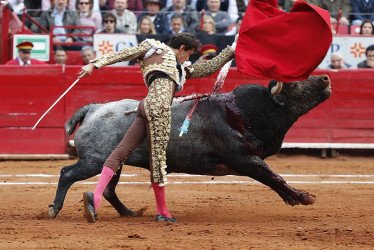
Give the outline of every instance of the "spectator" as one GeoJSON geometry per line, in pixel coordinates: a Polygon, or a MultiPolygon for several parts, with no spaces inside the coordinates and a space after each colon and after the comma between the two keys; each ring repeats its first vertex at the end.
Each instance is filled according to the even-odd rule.
{"type": "Polygon", "coordinates": [[[68,58],[66,51],[61,47],[58,47],[55,51],[54,57],[55,63],[61,65],[65,65],[68,58]]]}
{"type": "Polygon", "coordinates": [[[180,33],[184,31],[184,27],[183,18],[180,14],[176,14],[171,17],[171,25],[170,23],[171,31],[168,33],[172,34],[176,34],[180,33]]]}
{"type": "Polygon", "coordinates": [[[374,1],[372,0],[350,0],[352,10],[353,14],[353,20],[351,24],[354,25],[361,25],[364,20],[370,20],[374,23],[374,1]]]}
{"type": "MultiPolygon", "coordinates": [[[[284,0],[283,3],[283,10],[287,12],[291,12],[290,11],[294,4],[297,0],[284,0]]],[[[310,3],[315,5],[319,4],[316,1],[318,0],[304,0],[305,2],[310,3]]]]}
{"type": "Polygon", "coordinates": [[[113,10],[112,11],[115,16],[116,16],[117,22],[116,26],[117,28],[123,30],[125,34],[126,33],[135,34],[137,29],[137,20],[135,14],[127,9],[127,0],[115,0],[114,5],[115,9],[113,10]]]}
{"type": "MultiPolygon", "coordinates": [[[[79,19],[75,12],[71,11],[66,8],[67,0],[54,0],[54,7],[47,11],[44,11],[41,16],[39,21],[40,25],[50,31],[52,26],[81,26],[79,19]]],[[[67,33],[77,34],[83,32],[79,29],[66,28],[55,28],[52,33],[61,35],[53,37],[53,43],[59,43],[63,42],[68,43],[72,43],[73,41],[77,41],[81,40],[77,37],[66,36],[67,33]]]]}
{"type": "Polygon", "coordinates": [[[229,14],[232,21],[236,20],[240,17],[238,16],[243,16],[246,11],[249,1],[250,0],[229,0],[228,13],[229,14]]]}
{"type": "Polygon", "coordinates": [[[209,9],[206,11],[206,15],[208,15],[212,17],[214,21],[217,34],[218,33],[225,33],[232,22],[231,21],[229,14],[220,10],[221,1],[219,0],[207,0],[207,4],[209,9]]]}
{"type": "Polygon", "coordinates": [[[339,52],[333,52],[331,55],[331,64],[329,65],[328,66],[329,69],[346,69],[351,67],[351,65],[345,62],[345,61],[341,53],[339,52]]]}
{"type": "Polygon", "coordinates": [[[351,8],[350,1],[348,0],[333,0],[335,1],[327,0],[316,0],[316,5],[320,7],[329,11],[330,13],[330,18],[331,24],[337,24],[337,19],[339,10],[342,10],[342,15],[339,22],[343,25],[349,25],[349,23],[348,19],[351,12],[351,8]]]}
{"type": "Polygon", "coordinates": [[[363,21],[360,27],[360,34],[363,35],[374,35],[374,26],[371,20],[367,20],[363,21]]]}
{"type": "Polygon", "coordinates": [[[104,13],[103,19],[103,23],[104,29],[98,31],[98,33],[123,33],[123,31],[119,29],[116,28],[116,18],[114,14],[110,12],[105,14],[104,13]]]}
{"type": "MultiPolygon", "coordinates": [[[[128,5],[127,9],[131,11],[135,11],[139,13],[139,12],[143,11],[143,5],[142,0],[128,0],[128,5]]],[[[115,0],[108,0],[108,5],[110,10],[115,9],[115,0]]]]}
{"type": "Polygon", "coordinates": [[[138,22],[144,16],[148,16],[152,21],[154,24],[157,33],[160,34],[165,34],[169,33],[169,23],[167,18],[165,14],[160,12],[160,10],[163,6],[163,3],[159,0],[145,0],[144,2],[144,6],[146,10],[145,12],[141,14],[138,18],[138,22]]]}
{"type": "Polygon", "coordinates": [[[81,55],[83,62],[84,66],[85,65],[89,64],[90,60],[96,59],[95,58],[95,54],[93,48],[90,46],[84,46],[81,50],[81,55]]]}
{"type": "Polygon", "coordinates": [[[156,30],[155,29],[154,24],[150,19],[148,16],[143,16],[140,20],[138,24],[138,27],[137,34],[156,34],[156,30]]]}
{"type": "Polygon", "coordinates": [[[198,31],[200,22],[199,21],[198,12],[193,8],[188,5],[186,5],[186,0],[173,0],[173,5],[168,8],[164,8],[163,10],[167,12],[167,16],[169,21],[171,21],[171,17],[175,14],[179,14],[183,17],[184,31],[191,33],[194,33],[198,31]]]}
{"type": "MultiPolygon", "coordinates": [[[[78,0],[68,0],[67,6],[69,9],[70,10],[74,11],[78,10],[77,6],[78,4],[76,3],[80,1],[78,0]]],[[[95,12],[99,12],[100,10],[100,5],[99,1],[101,0],[93,0],[93,6],[92,10],[95,12]]],[[[48,3],[44,5],[45,6],[49,5],[48,4],[48,3]]],[[[49,6],[47,9],[50,8],[50,3],[49,6]]]]}
{"type": "Polygon", "coordinates": [[[374,45],[369,45],[371,46],[367,47],[365,55],[366,55],[367,60],[364,61],[359,63],[357,66],[359,68],[374,68],[374,45]]]}
{"type": "Polygon", "coordinates": [[[214,58],[217,54],[218,49],[215,45],[211,44],[207,44],[203,46],[202,46],[200,50],[200,56],[198,60],[197,59],[197,63],[203,63],[214,58]]]}
{"type": "Polygon", "coordinates": [[[202,30],[206,32],[208,35],[212,35],[216,33],[216,30],[215,23],[212,17],[208,15],[204,15],[203,20],[203,28],[202,30]]]}
{"type": "MultiPolygon", "coordinates": [[[[42,11],[47,11],[53,7],[53,1],[51,0],[42,0],[41,3],[42,11]]],[[[75,0],[70,1],[70,0],[67,2],[66,3],[65,7],[72,11],[75,11],[76,10],[75,6],[76,4],[75,0]]]]}
{"type": "MultiPolygon", "coordinates": [[[[191,1],[191,6],[195,8],[196,8],[197,11],[201,11],[202,9],[207,10],[208,10],[207,0],[197,0],[195,5],[195,7],[191,1]]],[[[220,2],[220,10],[223,11],[227,12],[228,10],[230,0],[219,0],[220,2]]]]}
{"type": "Polygon", "coordinates": [[[240,28],[242,23],[243,18],[244,17],[240,15],[237,20],[236,23],[235,27],[234,27],[224,35],[228,36],[234,36],[239,33],[240,28]]]}
{"type": "Polygon", "coordinates": [[[36,65],[42,65],[46,64],[45,62],[34,59],[31,58],[31,51],[33,47],[34,46],[32,42],[28,41],[23,41],[16,46],[18,49],[18,57],[5,63],[5,65],[17,65],[21,66],[36,65]]]}
{"type": "Polygon", "coordinates": [[[12,7],[13,11],[20,19],[21,20],[22,20],[23,10],[25,6],[25,5],[23,0],[8,0],[9,3],[12,7]]]}
{"type": "Polygon", "coordinates": [[[106,15],[104,14],[107,13],[110,9],[108,3],[108,1],[106,0],[99,0],[99,6],[101,13],[102,16],[106,15]]]}
{"type": "MultiPolygon", "coordinates": [[[[93,9],[93,0],[78,0],[77,2],[77,6],[79,18],[82,25],[83,26],[93,26],[95,30],[93,31],[90,29],[84,29],[81,31],[85,34],[89,34],[92,35],[96,31],[102,29],[102,18],[100,12],[93,12],[92,7],[93,9]]],[[[82,37],[83,40],[87,42],[92,42],[92,36],[82,37]]]]}

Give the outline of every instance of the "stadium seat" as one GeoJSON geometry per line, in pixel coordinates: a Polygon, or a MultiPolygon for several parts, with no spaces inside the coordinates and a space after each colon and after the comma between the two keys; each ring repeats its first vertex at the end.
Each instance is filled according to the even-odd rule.
{"type": "Polygon", "coordinates": [[[339,27],[337,24],[333,24],[332,27],[336,32],[337,30],[336,34],[349,34],[349,26],[345,25],[341,25],[340,23],[339,27]],[[338,31],[337,29],[338,27],[338,31]]]}
{"type": "Polygon", "coordinates": [[[360,25],[351,25],[350,28],[350,34],[352,35],[356,35],[360,34],[360,25]]]}

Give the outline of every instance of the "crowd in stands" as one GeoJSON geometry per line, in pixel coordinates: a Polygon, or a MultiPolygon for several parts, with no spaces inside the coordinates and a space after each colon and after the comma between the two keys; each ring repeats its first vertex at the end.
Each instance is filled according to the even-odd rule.
{"type": "MultiPolygon", "coordinates": [[[[139,34],[173,34],[183,32],[188,32],[192,33],[205,32],[210,35],[217,34],[231,36],[236,35],[242,22],[249,0],[9,0],[14,12],[21,17],[23,9],[26,7],[28,14],[37,20],[40,24],[54,35],[53,41],[56,46],[63,45],[65,50],[80,50],[84,44],[74,47],[75,42],[92,43],[92,33],[116,33],[139,34]],[[81,26],[81,28],[55,28],[51,32],[51,26],[81,26]],[[66,45],[72,43],[71,47],[66,45]]],[[[374,35],[374,0],[304,0],[330,11],[331,23],[342,25],[361,25],[359,33],[363,35],[374,35]],[[338,14],[341,9],[341,15],[338,14]]],[[[296,0],[278,0],[280,9],[289,12],[296,0]]],[[[28,22],[26,25],[36,33],[43,32],[28,22]]]]}

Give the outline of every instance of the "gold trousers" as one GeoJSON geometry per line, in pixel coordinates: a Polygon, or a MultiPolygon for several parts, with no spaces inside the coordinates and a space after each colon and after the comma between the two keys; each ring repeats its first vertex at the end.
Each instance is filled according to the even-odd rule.
{"type": "Polygon", "coordinates": [[[176,83],[168,79],[164,78],[157,78],[150,85],[147,97],[140,102],[135,120],[126,133],[122,140],[103,165],[111,168],[115,171],[117,171],[120,165],[124,163],[135,148],[147,137],[148,144],[151,179],[151,183],[159,183],[159,186],[164,186],[167,180],[166,173],[166,151],[170,135],[171,119],[171,105],[176,83]]]}

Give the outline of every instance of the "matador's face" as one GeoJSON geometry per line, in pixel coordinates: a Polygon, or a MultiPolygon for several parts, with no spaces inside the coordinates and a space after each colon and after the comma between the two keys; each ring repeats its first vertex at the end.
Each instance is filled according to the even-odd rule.
{"type": "Polygon", "coordinates": [[[195,51],[194,49],[187,50],[183,50],[185,49],[185,45],[181,45],[179,49],[175,50],[176,57],[179,63],[182,64],[186,61],[188,61],[190,57],[195,51]]]}

